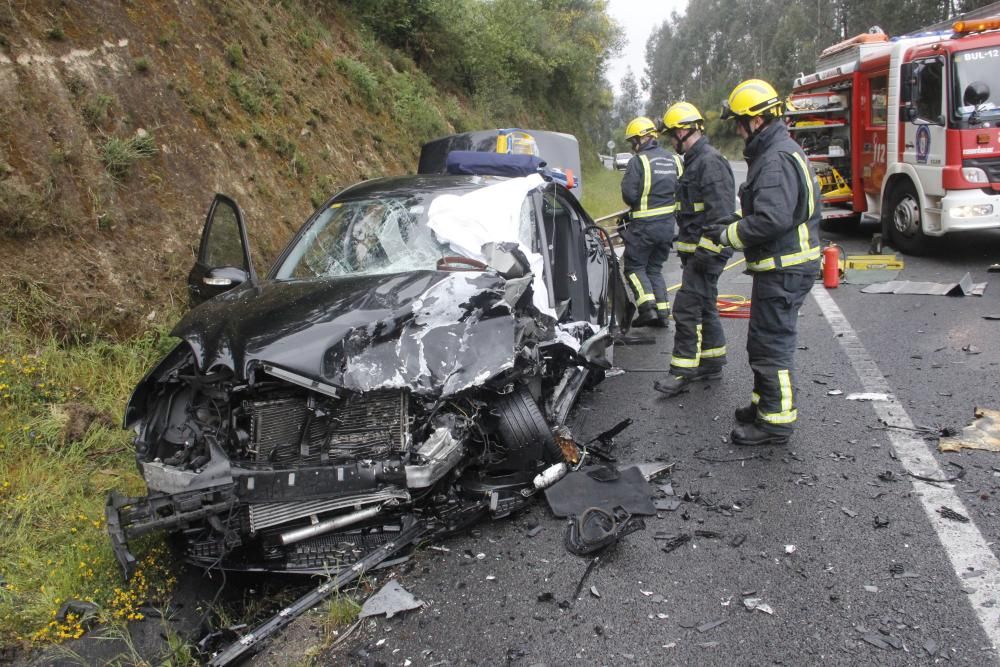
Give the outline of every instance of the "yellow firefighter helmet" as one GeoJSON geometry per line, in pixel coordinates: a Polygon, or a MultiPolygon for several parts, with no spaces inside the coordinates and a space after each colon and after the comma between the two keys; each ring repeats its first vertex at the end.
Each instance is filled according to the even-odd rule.
{"type": "Polygon", "coordinates": [[[685,128],[695,128],[699,129],[703,126],[704,118],[698,109],[691,103],[684,101],[673,104],[668,108],[663,117],[663,124],[669,130],[685,128]]]}
{"type": "Polygon", "coordinates": [[[767,82],[759,79],[750,79],[738,84],[730,94],[727,101],[723,106],[722,118],[732,118],[738,116],[759,116],[764,115],[777,116],[782,113],[782,101],[774,87],[767,82]]]}
{"type": "Polygon", "coordinates": [[[656,135],[656,128],[652,120],[644,116],[633,119],[627,126],[625,132],[625,139],[630,140],[634,138],[640,138],[651,134],[656,135]]]}

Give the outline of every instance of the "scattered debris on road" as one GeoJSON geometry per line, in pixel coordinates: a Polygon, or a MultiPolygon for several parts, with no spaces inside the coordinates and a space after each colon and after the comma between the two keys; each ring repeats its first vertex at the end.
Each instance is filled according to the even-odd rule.
{"type": "Polygon", "coordinates": [[[948,437],[941,438],[939,445],[939,451],[946,452],[957,452],[964,448],[969,449],[977,449],[997,452],[1000,451],[1000,411],[977,407],[974,411],[975,418],[972,424],[962,429],[961,433],[948,437]]]}
{"type": "Polygon", "coordinates": [[[968,523],[971,519],[945,506],[941,506],[937,511],[942,517],[948,519],[964,523],[968,523]]]}
{"type": "Polygon", "coordinates": [[[701,624],[696,627],[696,630],[700,633],[704,633],[722,625],[727,622],[727,619],[718,619],[706,622],[701,624]]]}
{"type": "Polygon", "coordinates": [[[987,286],[987,282],[977,283],[972,283],[971,274],[967,272],[957,283],[943,283],[912,281],[901,281],[897,280],[871,284],[863,288],[860,292],[868,294],[900,294],[923,295],[952,296],[982,296],[987,286]]]}
{"type": "Polygon", "coordinates": [[[885,393],[863,392],[865,393],[852,393],[845,396],[846,400],[855,401],[889,401],[889,395],[885,393]]]}
{"type": "Polygon", "coordinates": [[[687,533],[679,533],[679,534],[668,536],[664,538],[660,538],[664,542],[661,546],[661,550],[666,553],[670,553],[679,547],[689,542],[693,537],[687,533]]]}
{"type": "Polygon", "coordinates": [[[764,602],[761,598],[753,597],[743,599],[743,604],[748,611],[759,611],[770,615],[774,614],[773,608],[768,604],[764,602]]]}
{"type": "Polygon", "coordinates": [[[410,593],[395,579],[390,579],[380,590],[368,598],[363,604],[358,616],[360,618],[385,615],[386,618],[390,618],[399,613],[423,607],[426,603],[417,599],[410,593]]]}
{"type": "Polygon", "coordinates": [[[911,477],[924,481],[941,484],[942,483],[948,483],[956,481],[963,478],[966,472],[964,468],[960,464],[949,461],[947,464],[959,468],[959,472],[956,475],[942,479],[938,479],[909,472],[906,473],[911,477]]]}

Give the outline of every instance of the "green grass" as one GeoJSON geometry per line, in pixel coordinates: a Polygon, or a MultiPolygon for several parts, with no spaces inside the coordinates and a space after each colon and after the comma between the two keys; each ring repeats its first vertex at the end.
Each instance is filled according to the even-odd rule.
{"type": "Polygon", "coordinates": [[[337,640],[342,637],[342,632],[346,630],[357,621],[362,606],[348,592],[340,591],[325,604],[320,610],[320,623],[319,642],[306,648],[302,653],[302,657],[293,664],[297,665],[308,666],[319,664],[328,664],[318,662],[325,652],[329,650],[337,640]]]}
{"type": "Polygon", "coordinates": [[[227,44],[225,51],[226,62],[233,68],[238,69],[242,68],[244,64],[244,56],[241,44],[235,42],[227,44]]]}
{"type": "Polygon", "coordinates": [[[403,126],[407,128],[418,142],[423,142],[445,133],[446,127],[443,119],[437,108],[437,95],[430,80],[424,75],[399,72],[391,77],[386,87],[391,92],[393,115],[403,126]]]}
{"type": "MultiPolygon", "coordinates": [[[[52,215],[52,206],[56,197],[56,188],[51,178],[33,188],[25,187],[15,187],[10,181],[0,180],[0,238],[7,237],[29,236],[46,231],[53,231],[65,228],[65,219],[52,215]]],[[[6,281],[0,275],[0,286],[6,281]]]]}
{"type": "Polygon", "coordinates": [[[340,593],[329,600],[327,604],[324,616],[322,623],[325,634],[332,634],[332,632],[345,628],[356,621],[362,607],[352,598],[342,593],[340,593]]]}
{"type": "Polygon", "coordinates": [[[335,67],[348,78],[352,85],[353,89],[359,93],[363,102],[373,109],[377,106],[379,94],[379,83],[377,77],[364,63],[348,57],[339,57],[334,60],[335,67]]]}
{"type": "Polygon", "coordinates": [[[228,83],[230,90],[241,106],[245,111],[254,116],[260,115],[264,109],[264,102],[262,98],[253,88],[252,83],[245,77],[235,72],[228,78],[228,83]]]}
{"type": "Polygon", "coordinates": [[[622,201],[620,186],[623,172],[615,170],[608,170],[595,163],[593,166],[585,166],[582,182],[584,194],[582,200],[582,204],[589,214],[595,219],[628,208],[622,201]]]}
{"type": "Polygon", "coordinates": [[[99,149],[99,156],[108,174],[116,181],[121,181],[127,176],[131,169],[132,165],[141,159],[152,157],[157,151],[155,143],[151,135],[147,133],[126,138],[112,136],[106,139],[99,149]]]}
{"type": "Polygon", "coordinates": [[[143,565],[128,587],[124,586],[105,531],[103,509],[106,494],[112,489],[139,495],[144,489],[135,467],[130,434],[120,428],[122,410],[133,385],[173,342],[160,329],[123,343],[100,341],[81,347],[33,339],[9,325],[0,346],[0,545],[0,575],[0,645],[58,641],[83,634],[81,619],[56,620],[54,615],[64,601],[74,598],[97,604],[101,622],[141,618],[140,606],[162,597],[170,586],[169,559],[161,543],[152,539],[132,546],[143,565]]]}
{"type": "Polygon", "coordinates": [[[113,98],[104,94],[99,94],[88,100],[84,105],[81,111],[82,115],[89,125],[96,127],[101,126],[108,117],[109,110],[113,102],[113,98]]]}

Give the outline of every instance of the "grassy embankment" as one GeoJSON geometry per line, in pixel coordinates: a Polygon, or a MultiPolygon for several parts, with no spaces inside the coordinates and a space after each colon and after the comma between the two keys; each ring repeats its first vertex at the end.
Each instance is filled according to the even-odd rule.
{"type": "Polygon", "coordinates": [[[115,488],[128,492],[141,492],[141,481],[136,472],[128,434],[119,427],[124,399],[148,366],[162,353],[170,339],[156,330],[124,343],[96,342],[85,345],[65,346],[51,340],[32,340],[28,335],[10,330],[0,346],[0,545],[0,643],[56,641],[81,635],[88,620],[71,616],[58,621],[55,614],[65,600],[76,599],[97,604],[105,621],[136,619],[143,604],[156,603],[171,584],[160,559],[162,550],[149,542],[138,550],[144,565],[128,587],[123,584],[104,529],[103,503],[108,491],[115,488]]]}
{"type": "MultiPolygon", "coordinates": [[[[137,556],[145,563],[131,585],[124,586],[105,531],[103,508],[107,493],[112,489],[141,495],[144,491],[133,460],[130,433],[120,429],[122,411],[130,391],[146,371],[174,342],[160,326],[124,342],[99,341],[73,344],[32,337],[15,323],[0,345],[0,558],[0,643],[45,643],[80,636],[89,619],[56,620],[55,614],[65,600],[78,599],[96,604],[101,622],[127,621],[142,618],[141,606],[162,602],[169,591],[171,564],[156,540],[139,545],[137,556]]],[[[619,186],[621,173],[594,166],[584,174],[586,208],[595,218],[621,209],[619,186]]]]}
{"type": "Polygon", "coordinates": [[[593,168],[585,168],[583,182],[584,192],[582,203],[587,212],[594,218],[599,218],[627,208],[622,201],[621,196],[620,185],[623,172],[594,166],[593,168]]]}

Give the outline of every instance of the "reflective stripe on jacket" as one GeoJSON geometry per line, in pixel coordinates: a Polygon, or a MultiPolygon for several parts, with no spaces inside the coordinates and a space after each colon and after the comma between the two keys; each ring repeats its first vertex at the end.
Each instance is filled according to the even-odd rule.
{"type": "Polygon", "coordinates": [[[798,273],[815,273],[820,265],[819,224],[821,216],[820,187],[801,148],[790,136],[785,125],[780,122],[772,122],[750,141],[744,153],[749,167],[747,179],[739,191],[743,218],[729,225],[726,235],[734,248],[743,250],[749,271],[779,270],[798,273]]]}
{"type": "Polygon", "coordinates": [[[731,256],[732,251],[721,247],[701,237],[705,227],[716,224],[729,224],[735,207],[735,189],[733,172],[727,160],[702,136],[684,155],[684,170],[679,182],[678,197],[680,209],[677,215],[678,223],[678,239],[675,245],[676,251],[694,253],[699,246],[713,253],[721,253],[726,257],[731,256]]]}
{"type": "Polygon", "coordinates": [[[654,140],[642,148],[629,162],[622,180],[621,187],[623,201],[631,208],[633,220],[654,221],[671,218],[678,209],[676,197],[678,178],[684,170],[680,157],[661,148],[654,140]]]}

